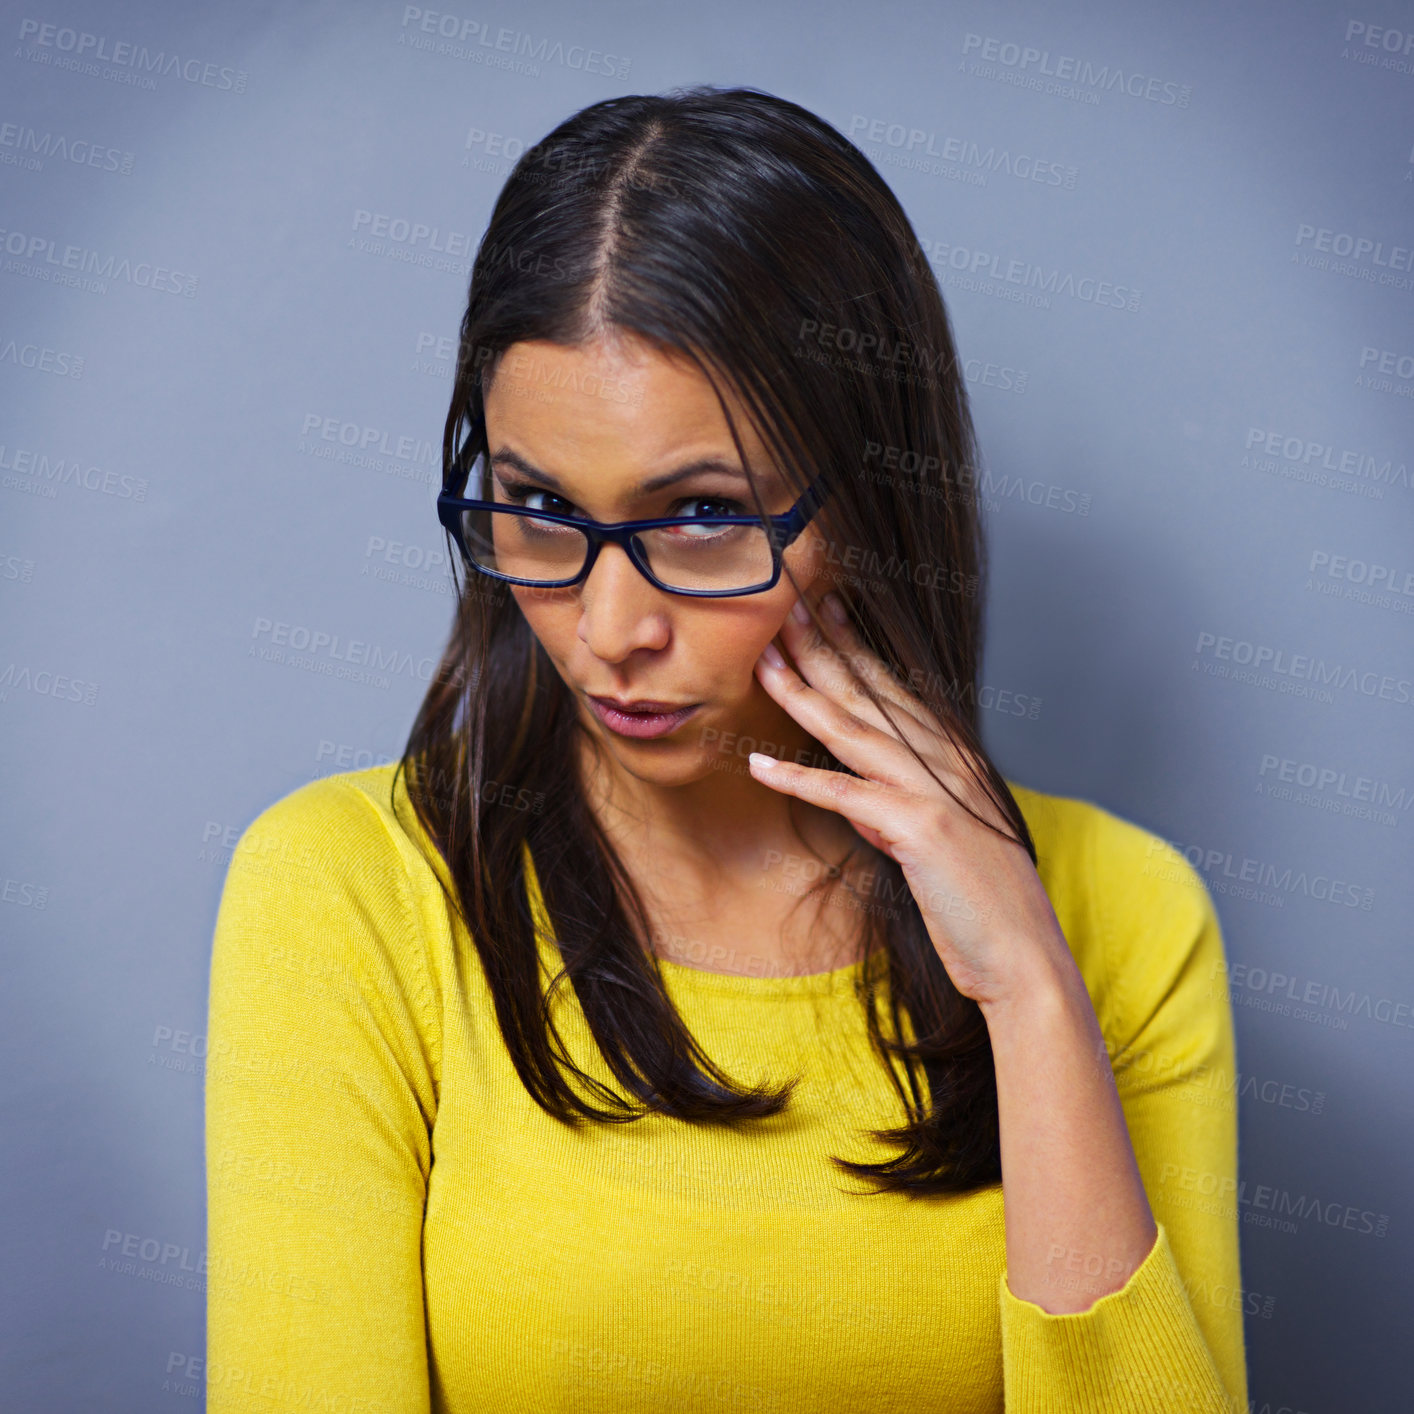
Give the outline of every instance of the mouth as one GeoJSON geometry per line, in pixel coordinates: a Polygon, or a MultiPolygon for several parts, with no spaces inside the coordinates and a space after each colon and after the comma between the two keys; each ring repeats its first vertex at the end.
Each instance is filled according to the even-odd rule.
{"type": "Polygon", "coordinates": [[[701,703],[675,704],[645,699],[629,702],[613,698],[586,695],[588,703],[598,719],[610,730],[620,736],[639,739],[660,737],[674,731],[696,711],[701,703]]]}

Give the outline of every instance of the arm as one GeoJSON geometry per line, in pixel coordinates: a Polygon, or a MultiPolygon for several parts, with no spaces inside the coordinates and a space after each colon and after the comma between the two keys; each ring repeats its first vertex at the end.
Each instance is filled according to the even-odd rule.
{"type": "Polygon", "coordinates": [[[1095,1014],[1080,975],[1038,975],[1016,1000],[984,1006],[996,1069],[1006,1230],[1007,1283],[1012,1293],[1055,1314],[1087,1311],[1098,1298],[1122,1287],[1153,1247],[1158,1237],[1095,1014]]]}
{"type": "Polygon", "coordinates": [[[1240,1310],[1217,1306],[1219,1288],[1231,1295],[1239,1280],[1236,1211],[1187,1208],[1172,1176],[1187,1167],[1235,1195],[1236,1115],[1203,1106],[1185,1086],[1212,1067],[1233,1069],[1231,1004],[1210,987],[1223,954],[1216,918],[1200,879],[1179,853],[1152,834],[1089,803],[1074,820],[1089,874],[1077,870],[1089,966],[1098,940],[1107,1028],[1100,1027],[1086,984],[1038,870],[1006,828],[967,749],[857,634],[843,605],[831,616],[826,595],[824,625],[802,599],[780,629],[780,639],[799,671],[770,643],[755,667],[760,681],[781,705],[854,774],[828,772],[753,752],[748,759],[755,778],[771,788],[843,814],[862,837],[898,863],[945,969],[960,993],[976,1001],[988,1023],[997,1075],[1008,1273],[1000,1281],[1003,1372],[1010,1414],[1119,1413],[1209,1414],[1246,1407],[1240,1310]],[[1095,1284],[1076,1288],[1046,1277],[1059,1266],[1067,1279],[1095,1270],[1095,1284]],[[858,689],[863,680],[892,705],[889,715],[858,689]],[[1106,1030],[1116,1038],[1113,1074],[1106,1053],[1106,1030]],[[1190,1302],[1190,1281],[1212,1294],[1190,1302]]]}
{"type": "Polygon", "coordinates": [[[1224,955],[1216,913],[1199,877],[1175,850],[1133,825],[1105,813],[1098,823],[1116,877],[1101,868],[1091,881],[1117,997],[1120,1036],[1112,1069],[1098,1020],[1078,972],[1041,976],[1013,1002],[985,1009],[997,1068],[1008,1267],[1001,1288],[1004,1373],[1008,1414],[1042,1410],[1167,1411],[1180,1414],[1247,1409],[1235,1201],[1186,1207],[1178,1176],[1196,1171],[1230,1199],[1236,1194],[1236,1107],[1202,1103],[1219,1097],[1193,1082],[1210,1072],[1234,1074],[1234,1035],[1227,993],[1209,985],[1224,955]]]}
{"type": "Polygon", "coordinates": [[[270,807],[247,829],[235,851],[218,912],[211,967],[206,1103],[208,1222],[207,1406],[213,1413],[256,1408],[270,1413],[328,1407],[349,1414],[426,1414],[429,1398],[421,1261],[421,1230],[436,1092],[427,986],[420,972],[405,873],[375,810],[357,791],[334,782],[316,782],[270,807]]]}

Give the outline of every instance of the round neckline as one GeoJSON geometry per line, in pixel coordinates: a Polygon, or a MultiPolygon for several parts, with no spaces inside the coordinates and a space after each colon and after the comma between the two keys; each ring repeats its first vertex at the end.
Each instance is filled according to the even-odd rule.
{"type": "Polygon", "coordinates": [[[658,955],[657,961],[665,974],[697,990],[738,996],[749,995],[768,997],[814,995],[852,992],[855,980],[862,970],[862,958],[825,972],[768,976],[723,972],[699,968],[658,955]]]}
{"type": "MultiPolygon", "coordinates": [[[[863,957],[829,971],[803,974],[759,977],[748,974],[724,973],[695,967],[655,954],[664,976],[686,991],[740,997],[783,998],[849,994],[854,991],[856,979],[862,974],[863,957]]],[[[546,914],[534,859],[527,840],[522,845],[533,917],[547,939],[553,939],[553,929],[546,914]]]]}

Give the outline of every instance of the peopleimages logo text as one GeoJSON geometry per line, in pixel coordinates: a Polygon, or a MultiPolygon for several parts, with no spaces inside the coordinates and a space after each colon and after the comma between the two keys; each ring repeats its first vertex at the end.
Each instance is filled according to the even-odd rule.
{"type": "Polygon", "coordinates": [[[629,75],[630,59],[578,44],[568,45],[506,27],[498,27],[456,14],[408,5],[403,10],[400,40],[416,41],[423,36],[431,36],[412,46],[439,50],[459,59],[497,53],[540,63],[554,64],[583,72],[624,79],[629,75]]]}
{"type": "Polygon", "coordinates": [[[1099,64],[1074,56],[1054,55],[1048,50],[969,32],[964,38],[962,52],[965,57],[983,60],[1022,73],[1032,71],[1045,77],[1105,92],[1121,91],[1128,96],[1186,109],[1191,99],[1191,86],[1163,80],[1115,65],[1099,64]]]}
{"type": "Polygon", "coordinates": [[[112,41],[109,37],[32,18],[20,20],[19,41],[41,50],[51,50],[72,61],[91,64],[102,63],[148,75],[175,76],[189,83],[239,93],[246,91],[248,72],[162,49],[150,50],[147,46],[127,41],[112,41]]]}
{"type": "Polygon", "coordinates": [[[1414,684],[1408,679],[1373,670],[1362,670],[1353,665],[1326,662],[1323,658],[1309,654],[1292,653],[1281,647],[1256,643],[1203,630],[1198,633],[1195,651],[1201,660],[1205,655],[1281,677],[1309,681],[1404,704],[1414,703],[1414,684]]]}

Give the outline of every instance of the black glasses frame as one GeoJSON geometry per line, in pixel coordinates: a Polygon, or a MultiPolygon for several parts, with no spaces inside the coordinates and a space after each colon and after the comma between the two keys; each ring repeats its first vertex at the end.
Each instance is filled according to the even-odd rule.
{"type": "Polygon", "coordinates": [[[542,588],[563,588],[582,582],[590,573],[605,542],[620,545],[636,568],[652,585],[665,592],[693,597],[733,597],[767,591],[779,583],[783,551],[796,540],[827,499],[830,492],[823,475],[814,479],[789,511],[773,516],[668,517],[608,523],[460,496],[476,459],[467,464],[466,451],[480,441],[485,417],[478,417],[469,436],[457,453],[453,466],[454,490],[444,486],[437,499],[438,519],[453,539],[465,563],[483,575],[504,582],[542,588]],[[634,538],[639,531],[680,524],[705,525],[753,525],[766,527],[772,558],[772,574],[768,581],[742,589],[722,590],[683,589],[665,584],[652,573],[634,538]],[[580,573],[568,579],[548,581],[511,576],[479,564],[468,554],[457,513],[464,509],[491,510],[570,526],[584,533],[590,544],[580,573]]]}

